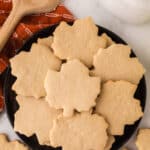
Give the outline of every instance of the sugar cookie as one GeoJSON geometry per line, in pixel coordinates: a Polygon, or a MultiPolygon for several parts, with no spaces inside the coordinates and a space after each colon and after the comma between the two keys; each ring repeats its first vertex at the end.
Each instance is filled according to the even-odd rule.
{"type": "Polygon", "coordinates": [[[51,70],[48,71],[45,81],[45,87],[47,94],[46,99],[49,103],[51,107],[53,107],[57,109],[63,109],[63,112],[64,116],[72,116],[75,109],[76,110],[80,112],[83,111],[89,111],[96,104],[95,99],[96,101],[97,96],[100,92],[100,78],[98,77],[90,77],[88,68],[84,65],[78,60],[71,60],[64,64],[63,64],[60,72],[58,72],[51,70]]]}
{"type": "Polygon", "coordinates": [[[143,116],[143,113],[140,105],[140,101],[136,99],[133,97],[136,90],[137,86],[128,82],[124,81],[115,81],[117,82],[107,81],[102,87],[102,89],[100,97],[98,97],[97,101],[96,112],[104,116],[108,122],[110,126],[109,129],[110,134],[113,135],[121,135],[124,133],[124,129],[125,125],[129,125],[132,124],[141,117],[143,116]]]}
{"type": "Polygon", "coordinates": [[[128,46],[120,44],[114,44],[106,49],[100,49],[96,55],[94,57],[94,68],[95,68],[93,72],[94,75],[99,76],[102,78],[102,81],[113,80],[117,81],[118,80],[125,80],[130,82],[134,84],[138,84],[140,80],[145,72],[145,70],[141,63],[139,62],[137,58],[130,58],[131,49],[128,46]]]}
{"type": "Polygon", "coordinates": [[[34,135],[32,134],[36,134],[39,144],[44,145],[50,145],[49,136],[49,131],[52,127],[53,123],[53,120],[57,118],[60,114],[61,116],[62,111],[54,109],[55,108],[50,108],[48,104],[45,100],[41,100],[41,99],[38,100],[34,98],[30,97],[17,96],[17,102],[18,102],[20,106],[18,110],[15,115],[14,127],[15,131],[16,131],[25,135],[28,136],[28,137],[34,135]]]}
{"type": "Polygon", "coordinates": [[[48,47],[38,44],[33,44],[30,52],[21,52],[9,61],[11,62],[12,74],[17,77],[17,79],[12,88],[17,92],[15,93],[25,96],[33,96],[37,98],[41,97],[46,95],[44,87],[44,80],[48,69],[59,70],[61,63],[61,61],[52,53],[48,47]]]}
{"type": "Polygon", "coordinates": [[[93,66],[92,65],[93,59],[93,55],[97,52],[99,48],[105,48],[107,40],[105,38],[98,36],[98,28],[95,24],[91,17],[87,17],[89,18],[79,19],[77,19],[72,26],[69,25],[65,22],[61,22],[54,32],[54,39],[52,45],[55,55],[62,59],[78,59],[88,66],[89,67],[93,66]]]}
{"type": "Polygon", "coordinates": [[[82,114],[77,114],[72,117],[68,118],[60,118],[55,121],[52,129],[50,132],[50,140],[53,147],[63,146],[63,150],[104,150],[108,138],[106,130],[108,126],[108,125],[104,119],[104,118],[96,114],[92,115],[89,113],[80,113],[82,114]]]}

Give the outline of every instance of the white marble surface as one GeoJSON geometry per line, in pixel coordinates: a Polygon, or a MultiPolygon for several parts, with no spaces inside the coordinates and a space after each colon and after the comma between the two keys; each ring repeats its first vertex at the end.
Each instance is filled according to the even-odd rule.
{"type": "MultiPolygon", "coordinates": [[[[144,65],[147,71],[146,75],[147,87],[147,103],[144,117],[140,125],[140,127],[149,127],[150,129],[150,22],[145,24],[137,25],[128,24],[119,19],[111,14],[110,12],[106,10],[100,5],[99,0],[64,0],[65,5],[68,7],[77,18],[82,18],[88,16],[92,16],[97,24],[98,24],[107,28],[117,34],[125,40],[132,47],[139,58],[144,65]]],[[[4,113],[0,115],[0,133],[4,132],[8,134],[9,135],[11,139],[16,139],[17,137],[12,130],[12,128],[9,123],[7,117],[5,113],[4,113]]],[[[134,143],[135,137],[134,137],[127,143],[127,147],[131,150],[136,150],[135,144],[134,143]]]]}
{"type": "Polygon", "coordinates": [[[120,19],[130,23],[134,23],[139,24],[144,23],[150,20],[150,1],[148,0],[117,0],[98,0],[98,1],[100,4],[101,5],[109,11],[114,15],[117,17],[121,18],[120,19]],[[126,10],[127,8],[127,12],[126,10]]]}

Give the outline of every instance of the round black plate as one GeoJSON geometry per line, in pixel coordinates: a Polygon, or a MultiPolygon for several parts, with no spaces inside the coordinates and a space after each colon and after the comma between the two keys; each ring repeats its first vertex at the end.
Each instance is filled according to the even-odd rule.
{"type": "MultiPolygon", "coordinates": [[[[16,79],[11,74],[11,69],[12,68],[8,67],[6,75],[6,78],[4,86],[4,92],[6,107],[8,116],[13,127],[14,125],[14,115],[17,110],[19,107],[15,99],[16,95],[11,89],[12,85],[16,79]]],[[[134,125],[127,126],[125,127],[125,131],[123,136],[116,136],[116,141],[113,145],[111,150],[116,150],[120,148],[133,134],[134,132],[137,128],[140,121],[139,119],[134,125]]],[[[39,37],[41,38],[46,37],[50,35],[52,35],[53,32],[57,26],[58,25],[54,25],[54,26],[46,28],[35,34],[28,40],[20,50],[18,50],[18,54],[21,50],[28,51],[30,48],[33,42],[36,42],[39,37]]],[[[55,150],[54,148],[50,147],[42,146],[41,147],[38,143],[36,136],[34,135],[31,137],[27,137],[18,133],[17,133],[22,140],[32,148],[35,150],[55,150]]],[[[135,98],[139,99],[141,101],[141,105],[143,110],[144,111],[146,99],[146,88],[145,77],[143,77],[140,82],[137,89],[135,94],[135,98]]],[[[99,35],[103,34],[101,33],[106,33],[117,43],[121,43],[126,44],[122,39],[112,32],[102,27],[99,27],[98,25],[99,31],[99,35]]],[[[135,57],[135,55],[132,50],[132,52],[131,57],[135,57]]],[[[57,148],[56,150],[60,150],[62,148],[57,148]]]]}

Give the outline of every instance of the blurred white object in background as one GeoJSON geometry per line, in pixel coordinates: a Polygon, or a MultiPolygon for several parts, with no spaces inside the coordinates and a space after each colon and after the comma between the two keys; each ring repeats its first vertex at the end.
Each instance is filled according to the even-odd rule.
{"type": "Polygon", "coordinates": [[[121,19],[126,22],[136,24],[140,24],[148,22],[150,19],[150,0],[98,0],[101,5],[106,9],[109,11],[115,16],[121,19]]]}

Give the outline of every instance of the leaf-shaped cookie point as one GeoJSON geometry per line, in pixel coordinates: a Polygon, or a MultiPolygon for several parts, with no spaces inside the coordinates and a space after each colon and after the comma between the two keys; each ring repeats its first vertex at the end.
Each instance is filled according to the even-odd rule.
{"type": "Polygon", "coordinates": [[[138,149],[139,150],[149,150],[150,148],[150,129],[140,129],[138,133],[136,141],[136,145],[138,149]]]}
{"type": "Polygon", "coordinates": [[[4,134],[0,134],[0,150],[29,150],[29,148],[23,144],[16,140],[17,141],[13,141],[9,142],[8,137],[4,134]]]}
{"type": "Polygon", "coordinates": [[[38,44],[39,44],[49,47],[50,49],[53,42],[53,36],[48,36],[50,37],[42,38],[38,38],[38,44]]]}
{"type": "Polygon", "coordinates": [[[74,59],[78,59],[88,66],[89,67],[93,66],[92,65],[93,59],[93,55],[97,52],[99,48],[105,48],[106,46],[106,42],[107,42],[105,38],[98,36],[98,29],[91,17],[87,17],[89,18],[80,19],[76,20],[72,26],[69,25],[65,22],[60,23],[60,24],[56,29],[54,32],[54,41],[52,45],[55,55],[62,59],[69,59],[67,60],[74,59]]]}
{"type": "Polygon", "coordinates": [[[45,98],[41,99],[38,100],[32,97],[17,96],[17,102],[18,102],[20,107],[19,108],[17,112],[15,113],[14,130],[29,137],[29,136],[33,136],[31,135],[36,134],[39,144],[44,145],[50,145],[49,136],[49,130],[52,128],[53,124],[53,120],[55,120],[58,116],[62,114],[62,111],[54,109],[55,108],[50,108],[48,104],[44,99],[45,98]]]}
{"type": "Polygon", "coordinates": [[[137,58],[130,58],[131,49],[128,46],[120,44],[113,44],[113,45],[109,47],[106,49],[100,49],[96,55],[94,57],[94,68],[95,68],[92,73],[97,76],[100,76],[102,80],[102,81],[115,80],[113,81],[121,80],[125,80],[130,82],[134,84],[138,84],[140,80],[145,72],[145,70],[141,63],[139,62],[137,58]]]}
{"type": "Polygon", "coordinates": [[[114,136],[110,135],[109,136],[107,142],[106,146],[105,144],[105,149],[103,150],[110,150],[112,146],[112,145],[115,141],[115,140],[114,136]]]}
{"type": "Polygon", "coordinates": [[[46,92],[47,94],[46,99],[49,103],[51,107],[53,107],[57,109],[63,109],[64,116],[72,116],[75,109],[76,110],[80,112],[83,111],[89,111],[92,107],[96,105],[95,99],[96,101],[97,96],[100,92],[100,78],[98,77],[90,77],[88,68],[78,60],[71,60],[64,64],[63,64],[60,72],[52,71],[54,70],[49,70],[46,76],[45,81],[45,86],[46,92]]]}
{"type": "Polygon", "coordinates": [[[97,102],[96,108],[96,112],[104,116],[110,125],[109,130],[110,134],[113,135],[121,135],[124,133],[124,129],[125,125],[131,125],[141,117],[143,116],[143,113],[140,105],[140,101],[134,98],[134,94],[136,90],[137,86],[126,81],[120,81],[112,82],[114,81],[109,81],[105,83],[104,82],[102,89],[100,97],[98,97],[97,102]]]}
{"type": "Polygon", "coordinates": [[[33,44],[30,52],[21,52],[9,61],[11,62],[12,74],[17,77],[17,79],[12,88],[17,92],[15,93],[25,96],[33,96],[37,98],[47,95],[46,94],[44,87],[44,80],[48,69],[59,70],[61,63],[61,62],[52,52],[49,48],[40,44],[33,44]]]}
{"type": "Polygon", "coordinates": [[[110,38],[112,37],[110,37],[105,33],[103,33],[102,36],[105,40],[106,39],[107,42],[106,47],[106,48],[116,43],[110,38]]]}
{"type": "Polygon", "coordinates": [[[91,115],[90,113],[80,113],[82,114],[77,114],[72,117],[66,118],[63,117],[56,120],[52,129],[50,132],[50,139],[52,146],[56,147],[61,146],[62,146],[63,150],[105,150],[104,148],[106,144],[108,138],[107,133],[108,124],[106,122],[103,117],[96,114],[91,115]]]}

